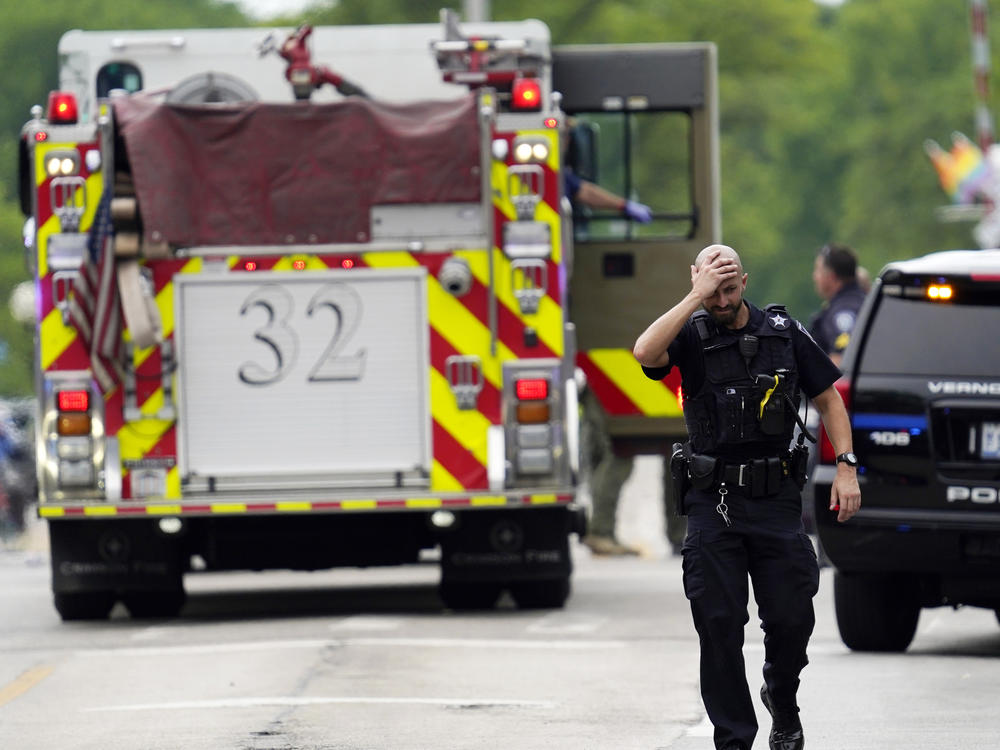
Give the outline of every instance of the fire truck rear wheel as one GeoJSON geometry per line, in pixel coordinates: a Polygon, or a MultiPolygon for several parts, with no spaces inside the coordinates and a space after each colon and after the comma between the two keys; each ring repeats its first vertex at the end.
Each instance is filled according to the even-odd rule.
{"type": "Polygon", "coordinates": [[[86,620],[99,620],[107,618],[116,600],[114,593],[110,591],[90,591],[86,592],[72,592],[54,593],[54,603],[57,611],[63,621],[86,620]]]}
{"type": "Polygon", "coordinates": [[[494,607],[502,592],[502,584],[490,582],[443,581],[439,584],[439,596],[446,607],[453,610],[479,610],[490,609],[494,607]]]}
{"type": "Polygon", "coordinates": [[[135,591],[124,594],[122,598],[125,605],[133,619],[160,618],[174,617],[180,612],[186,600],[186,595],[183,589],[156,591],[135,591]]]}
{"type": "Polygon", "coordinates": [[[562,608],[569,596],[571,589],[570,581],[568,577],[552,579],[529,580],[514,582],[510,585],[510,594],[520,609],[539,609],[562,608]]]}

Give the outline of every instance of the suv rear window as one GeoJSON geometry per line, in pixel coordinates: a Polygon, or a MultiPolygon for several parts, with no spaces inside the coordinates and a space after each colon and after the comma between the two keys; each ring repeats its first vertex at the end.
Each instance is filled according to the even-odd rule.
{"type": "Polygon", "coordinates": [[[976,293],[970,304],[933,301],[925,298],[907,298],[884,295],[872,315],[870,327],[861,357],[861,366],[866,372],[886,374],[902,373],[935,376],[948,375],[974,377],[997,377],[1000,373],[1000,347],[996,346],[996,337],[1000,327],[1000,291],[991,285],[990,294],[976,293]]]}

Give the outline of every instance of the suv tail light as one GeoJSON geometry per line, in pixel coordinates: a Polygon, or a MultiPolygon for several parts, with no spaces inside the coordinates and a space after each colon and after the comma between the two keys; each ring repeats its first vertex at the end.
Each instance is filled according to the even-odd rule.
{"type": "MultiPolygon", "coordinates": [[[[834,464],[836,460],[836,452],[834,447],[827,434],[825,427],[821,421],[820,425],[818,438],[819,446],[819,462],[825,464],[834,464]]],[[[841,377],[834,385],[844,402],[845,406],[850,414],[850,380],[845,377],[841,377]]]]}

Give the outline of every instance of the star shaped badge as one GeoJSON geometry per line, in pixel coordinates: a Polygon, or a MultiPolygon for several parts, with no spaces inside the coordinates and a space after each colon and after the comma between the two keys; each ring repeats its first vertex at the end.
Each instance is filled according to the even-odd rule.
{"type": "Polygon", "coordinates": [[[769,324],[774,328],[778,330],[784,330],[788,328],[790,319],[781,315],[780,313],[775,313],[774,315],[768,318],[769,324]]]}

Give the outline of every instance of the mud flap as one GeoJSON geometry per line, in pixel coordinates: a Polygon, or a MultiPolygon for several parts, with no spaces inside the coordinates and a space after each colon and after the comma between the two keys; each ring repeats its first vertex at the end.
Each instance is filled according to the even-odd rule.
{"type": "Polygon", "coordinates": [[[60,594],[95,592],[176,591],[182,588],[182,556],[176,539],[169,539],[159,532],[153,521],[57,521],[49,520],[53,593],[60,594]]]}
{"type": "Polygon", "coordinates": [[[575,515],[570,508],[561,507],[495,511],[473,511],[461,514],[456,524],[441,537],[442,561],[442,582],[485,582],[508,583],[513,581],[567,579],[572,570],[568,539],[570,533],[576,531],[575,515]]]}

